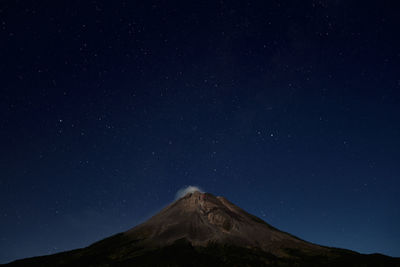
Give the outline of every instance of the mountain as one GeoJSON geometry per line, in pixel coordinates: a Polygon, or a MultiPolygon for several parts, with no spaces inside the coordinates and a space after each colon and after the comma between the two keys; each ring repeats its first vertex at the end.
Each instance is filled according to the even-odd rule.
{"type": "Polygon", "coordinates": [[[147,221],[127,231],[102,240],[84,248],[56,254],[19,260],[9,263],[4,266],[400,266],[400,259],[377,254],[365,255],[348,250],[325,247],[310,243],[277,229],[233,204],[223,197],[217,197],[207,193],[194,192],[186,195],[168,206],[147,221]]]}

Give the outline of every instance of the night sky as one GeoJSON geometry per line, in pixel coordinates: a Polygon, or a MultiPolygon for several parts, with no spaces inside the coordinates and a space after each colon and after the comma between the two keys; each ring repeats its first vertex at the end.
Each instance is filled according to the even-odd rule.
{"type": "Polygon", "coordinates": [[[23,257],[53,253],[85,246],[105,237],[128,229],[145,220],[175,199],[176,192],[185,186],[194,185],[216,195],[223,195],[234,203],[278,228],[311,242],[369,253],[377,252],[400,257],[400,31],[399,4],[394,1],[262,1],[28,1],[3,0],[0,7],[0,264],[23,257]]]}

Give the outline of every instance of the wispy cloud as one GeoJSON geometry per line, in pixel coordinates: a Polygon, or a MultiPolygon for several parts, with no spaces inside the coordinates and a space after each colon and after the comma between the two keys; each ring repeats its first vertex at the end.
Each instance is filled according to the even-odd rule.
{"type": "Polygon", "coordinates": [[[195,186],[189,185],[189,186],[182,188],[176,193],[175,198],[176,200],[183,197],[184,196],[189,193],[192,193],[197,191],[202,192],[204,191],[200,188],[201,187],[195,186]]]}

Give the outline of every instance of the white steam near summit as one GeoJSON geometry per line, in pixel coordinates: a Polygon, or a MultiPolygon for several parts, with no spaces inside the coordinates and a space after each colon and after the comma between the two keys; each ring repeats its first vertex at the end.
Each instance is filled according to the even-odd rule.
{"type": "Polygon", "coordinates": [[[176,193],[175,198],[176,200],[183,197],[184,196],[189,193],[192,193],[197,191],[202,192],[204,191],[200,188],[196,186],[193,186],[189,185],[189,186],[182,188],[176,193]]]}

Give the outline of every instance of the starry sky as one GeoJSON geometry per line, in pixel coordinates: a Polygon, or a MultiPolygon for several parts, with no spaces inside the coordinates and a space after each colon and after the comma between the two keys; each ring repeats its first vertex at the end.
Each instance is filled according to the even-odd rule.
{"type": "Polygon", "coordinates": [[[400,257],[400,47],[398,5],[395,1],[360,1],[329,0],[311,1],[64,1],[3,0],[0,6],[0,264],[23,257],[53,253],[85,246],[105,237],[128,229],[145,220],[173,200],[177,191],[188,185],[200,186],[206,192],[224,196],[239,206],[278,228],[311,242],[369,253],[377,252],[400,257]]]}

